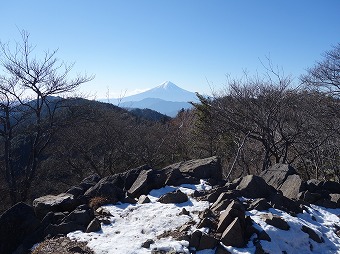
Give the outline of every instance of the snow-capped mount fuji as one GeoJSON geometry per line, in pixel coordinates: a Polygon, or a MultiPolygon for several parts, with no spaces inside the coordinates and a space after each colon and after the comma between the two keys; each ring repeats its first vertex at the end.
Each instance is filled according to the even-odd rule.
{"type": "Polygon", "coordinates": [[[196,97],[195,93],[186,90],[179,87],[173,83],[169,81],[164,82],[158,86],[141,93],[123,98],[122,102],[133,101],[139,101],[150,98],[160,99],[162,100],[176,102],[184,102],[197,101],[197,97],[196,97]]]}
{"type": "Polygon", "coordinates": [[[168,116],[173,117],[177,114],[179,110],[184,109],[188,109],[193,106],[188,102],[197,102],[198,100],[195,93],[186,90],[179,87],[170,81],[166,81],[158,86],[141,93],[134,95],[125,97],[117,101],[120,107],[131,108],[139,108],[143,109],[146,108],[157,111],[168,116]]]}

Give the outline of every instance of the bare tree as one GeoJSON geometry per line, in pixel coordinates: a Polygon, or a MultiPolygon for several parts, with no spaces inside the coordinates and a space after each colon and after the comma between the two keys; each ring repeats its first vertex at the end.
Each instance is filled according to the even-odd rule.
{"type": "MultiPolygon", "coordinates": [[[[21,37],[22,41],[11,48],[9,44],[1,43],[1,55],[0,62],[3,70],[0,76],[1,111],[2,120],[1,123],[1,135],[4,142],[4,154],[3,159],[5,163],[3,169],[9,189],[12,203],[26,200],[42,154],[45,149],[49,144],[56,128],[54,119],[55,113],[60,104],[61,100],[57,100],[50,96],[63,95],[72,92],[80,85],[93,79],[93,77],[83,76],[78,75],[76,78],[70,80],[69,77],[73,65],[67,65],[59,61],[56,57],[57,50],[50,52],[48,51],[44,53],[42,59],[38,58],[33,54],[35,47],[30,44],[29,39],[29,34],[25,31],[21,31],[21,37]],[[25,137],[25,146],[29,150],[27,156],[21,156],[15,157],[15,148],[12,142],[18,134],[18,127],[24,128],[24,122],[29,128],[29,132],[25,137]]],[[[23,149],[23,145],[19,143],[17,149],[23,149]]]]}
{"type": "Polygon", "coordinates": [[[314,88],[322,92],[325,92],[332,95],[340,96],[340,43],[339,43],[331,49],[333,50],[327,51],[323,54],[323,60],[316,63],[314,67],[307,69],[307,74],[301,76],[301,80],[306,86],[310,88],[314,88]]]}

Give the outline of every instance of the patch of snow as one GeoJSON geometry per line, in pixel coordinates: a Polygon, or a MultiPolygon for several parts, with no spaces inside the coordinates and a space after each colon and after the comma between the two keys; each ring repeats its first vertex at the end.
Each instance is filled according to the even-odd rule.
{"type": "Polygon", "coordinates": [[[262,248],[269,253],[282,253],[282,251],[286,251],[288,253],[299,253],[303,254],[318,253],[328,254],[340,253],[340,239],[336,235],[334,231],[333,225],[336,224],[340,225],[340,218],[334,214],[340,214],[340,209],[328,209],[316,206],[309,207],[307,212],[305,212],[294,217],[282,211],[272,208],[268,210],[272,213],[279,215],[289,224],[290,228],[289,231],[281,230],[265,223],[259,216],[268,212],[266,212],[253,210],[246,213],[257,223],[259,229],[265,230],[272,240],[271,242],[265,241],[261,241],[262,248]],[[302,225],[304,225],[314,230],[316,234],[317,234],[324,239],[324,243],[317,243],[309,238],[308,234],[301,231],[302,225]],[[318,220],[316,221],[312,220],[314,216],[318,220]]]}
{"type": "Polygon", "coordinates": [[[114,216],[110,225],[102,225],[102,231],[91,233],[84,233],[80,231],[76,231],[68,234],[67,236],[74,240],[87,241],[90,248],[94,250],[96,254],[112,254],[116,253],[137,254],[150,253],[150,249],[141,247],[145,240],[152,239],[156,242],[149,247],[160,249],[172,248],[179,252],[189,253],[188,246],[188,242],[184,241],[176,241],[170,238],[157,240],[157,236],[167,231],[176,229],[191,220],[199,222],[198,213],[209,207],[209,203],[205,201],[198,201],[190,198],[187,202],[179,204],[163,204],[155,201],[163,194],[179,189],[185,193],[191,193],[196,189],[202,187],[191,185],[191,189],[182,186],[178,187],[173,187],[169,186],[156,190],[151,191],[148,195],[152,203],[142,204],[132,204],[120,203],[116,205],[103,206],[114,216]],[[190,215],[179,215],[184,206],[190,213],[190,215]]]}
{"type": "MultiPolygon", "coordinates": [[[[157,202],[158,198],[163,194],[174,191],[178,189],[188,195],[192,194],[195,190],[206,190],[211,188],[206,182],[202,181],[197,185],[185,184],[178,187],[169,186],[156,190],[152,190],[148,196],[152,202],[145,204],[134,204],[120,203],[116,205],[111,205],[105,206],[113,216],[110,225],[102,225],[102,231],[93,233],[84,233],[80,231],[73,232],[68,234],[71,239],[83,241],[87,241],[90,248],[94,250],[96,254],[111,254],[115,253],[134,254],[141,254],[150,253],[153,248],[167,251],[173,249],[178,252],[189,253],[188,241],[177,241],[170,237],[157,239],[158,236],[167,231],[173,230],[181,226],[190,220],[199,221],[198,212],[203,210],[209,207],[209,203],[205,201],[200,201],[190,198],[187,202],[179,204],[164,204],[157,202]],[[140,246],[149,239],[155,240],[149,249],[140,246]],[[190,215],[178,215],[183,208],[190,211],[190,215]]],[[[277,209],[271,208],[269,212],[280,216],[290,225],[289,231],[281,230],[265,223],[260,216],[268,211],[256,211],[258,210],[247,211],[246,215],[250,216],[254,222],[254,226],[259,230],[265,230],[267,234],[271,237],[271,242],[265,241],[260,241],[262,248],[268,253],[281,253],[284,251],[289,254],[293,253],[306,254],[318,253],[327,254],[340,254],[340,238],[334,233],[334,225],[340,226],[340,209],[328,209],[312,205],[303,213],[294,217],[285,212],[277,209]],[[307,233],[300,230],[303,225],[313,229],[318,235],[324,239],[324,243],[317,243],[310,239],[307,233]]],[[[254,254],[256,249],[252,241],[254,235],[245,248],[237,248],[229,246],[224,246],[230,253],[237,254],[254,254]]],[[[214,254],[216,250],[203,250],[195,252],[198,254],[214,254]]],[[[202,227],[201,232],[208,233],[207,229],[202,227]]],[[[197,229],[192,225],[191,232],[197,229]]]]}

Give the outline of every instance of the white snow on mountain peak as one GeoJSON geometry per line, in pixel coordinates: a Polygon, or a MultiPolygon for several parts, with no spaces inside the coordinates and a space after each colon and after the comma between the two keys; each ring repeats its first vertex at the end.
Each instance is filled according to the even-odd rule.
{"type": "Polygon", "coordinates": [[[195,93],[186,90],[179,87],[173,83],[169,81],[166,81],[161,84],[160,85],[148,90],[141,93],[130,96],[123,98],[123,102],[132,101],[140,101],[144,99],[151,98],[155,98],[164,100],[168,101],[179,102],[185,102],[192,101],[196,99],[196,97],[195,93]]]}
{"type": "Polygon", "coordinates": [[[155,88],[160,89],[166,89],[164,90],[173,89],[182,89],[180,88],[170,81],[166,81],[164,82],[160,85],[155,88]]]}

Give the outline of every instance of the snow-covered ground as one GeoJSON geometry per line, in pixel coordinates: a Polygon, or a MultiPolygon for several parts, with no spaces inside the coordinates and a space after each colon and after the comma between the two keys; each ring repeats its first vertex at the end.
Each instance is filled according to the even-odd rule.
{"type": "MultiPolygon", "coordinates": [[[[205,201],[197,201],[191,198],[187,202],[179,204],[163,204],[156,201],[163,194],[179,189],[183,192],[189,194],[196,190],[207,189],[208,187],[203,180],[200,185],[183,185],[179,187],[167,187],[151,191],[148,196],[152,202],[145,204],[132,204],[120,203],[116,205],[109,205],[104,207],[113,215],[110,225],[102,225],[102,231],[93,233],[84,233],[80,231],[73,232],[68,234],[71,239],[89,242],[88,246],[98,254],[138,254],[151,253],[151,249],[155,248],[165,250],[175,249],[178,252],[189,253],[188,242],[184,241],[175,241],[171,237],[158,239],[157,237],[166,231],[173,230],[181,226],[190,220],[199,221],[198,212],[203,210],[209,207],[209,203],[205,201]],[[141,247],[144,242],[149,239],[155,240],[149,249],[141,247]],[[183,208],[190,212],[190,215],[179,215],[183,208]]],[[[271,238],[271,242],[261,241],[261,244],[264,250],[269,253],[281,253],[285,250],[287,254],[294,253],[305,254],[314,253],[330,253],[328,254],[340,253],[340,238],[333,232],[335,223],[340,227],[340,209],[327,209],[315,206],[312,206],[308,211],[295,217],[276,209],[269,209],[271,213],[279,215],[287,221],[290,227],[288,231],[281,230],[267,224],[260,219],[260,214],[266,213],[253,210],[246,213],[256,222],[255,226],[266,231],[271,238]],[[324,243],[316,243],[308,237],[308,234],[301,231],[302,225],[310,227],[320,236],[324,239],[324,243]]],[[[245,248],[237,248],[225,246],[231,253],[255,253],[255,248],[251,240],[245,248]]],[[[204,250],[196,252],[198,254],[214,254],[216,250],[204,250]]],[[[196,228],[193,225],[191,229],[193,232],[196,228]]]]}

